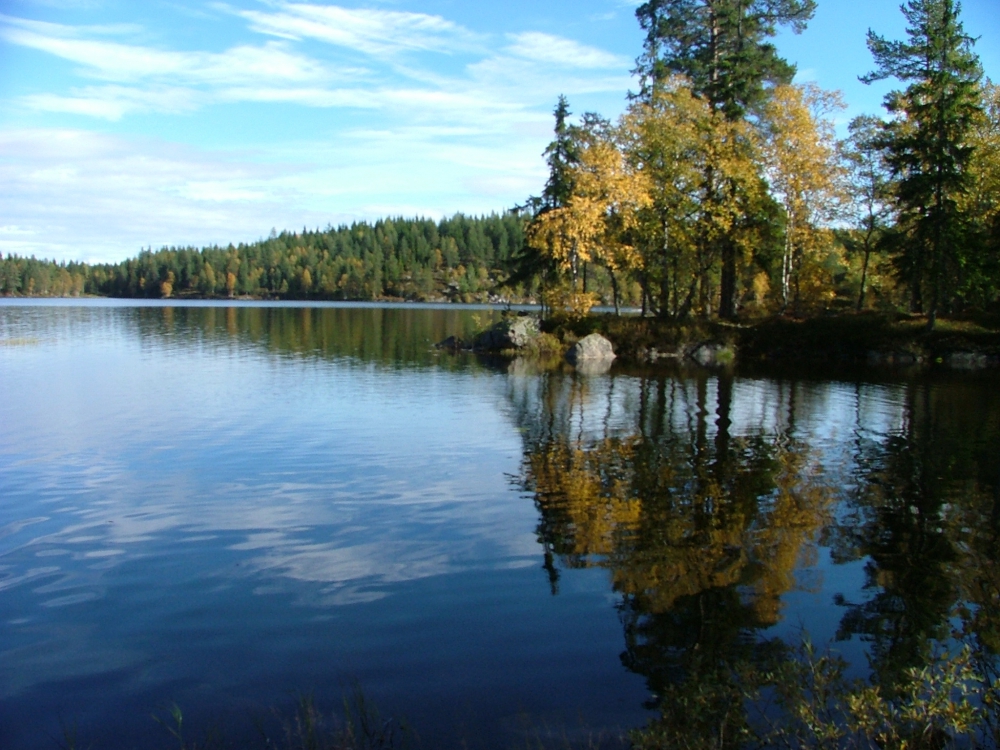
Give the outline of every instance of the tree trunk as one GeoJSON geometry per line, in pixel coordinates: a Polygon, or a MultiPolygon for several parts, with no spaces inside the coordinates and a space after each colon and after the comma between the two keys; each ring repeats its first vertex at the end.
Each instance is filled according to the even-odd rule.
{"type": "Polygon", "coordinates": [[[668,318],[670,310],[669,304],[670,296],[670,276],[669,267],[670,263],[669,250],[669,239],[668,230],[665,220],[662,226],[663,241],[662,244],[662,260],[660,286],[659,317],[668,318]]]}
{"type": "Polygon", "coordinates": [[[786,232],[785,245],[782,260],[782,311],[787,310],[790,299],[790,288],[792,264],[792,240],[791,238],[792,228],[791,217],[786,226],[786,232]]]}
{"type": "Polygon", "coordinates": [[[736,316],[736,301],[737,285],[736,262],[736,251],[731,239],[725,238],[722,245],[722,263],[720,285],[720,295],[719,318],[726,320],[734,320],[736,316]]]}
{"type": "Polygon", "coordinates": [[[613,291],[613,298],[615,313],[616,317],[620,315],[619,300],[619,290],[616,276],[613,270],[609,269],[609,274],[613,291]]]}
{"type": "Polygon", "coordinates": [[[867,274],[871,250],[866,242],[859,296],[857,304],[857,313],[862,311],[865,299],[867,274]]]}

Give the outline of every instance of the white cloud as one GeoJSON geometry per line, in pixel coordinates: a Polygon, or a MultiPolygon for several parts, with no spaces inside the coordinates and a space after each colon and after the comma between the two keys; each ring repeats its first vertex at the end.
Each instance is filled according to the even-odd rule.
{"type": "MultiPolygon", "coordinates": [[[[137,142],[78,130],[46,129],[0,131],[0,200],[5,216],[30,235],[2,238],[18,242],[18,252],[34,252],[48,257],[57,252],[61,257],[115,260],[133,254],[140,246],[218,240],[232,236],[235,227],[254,227],[258,236],[266,232],[265,222],[288,217],[280,196],[267,189],[270,181],[283,176],[282,168],[243,163],[226,154],[201,152],[158,142],[137,142]],[[210,187],[216,188],[216,200],[206,200],[210,187]],[[237,203],[217,200],[227,192],[237,203]]],[[[310,213],[302,210],[296,220],[310,213]]]]}
{"type": "Polygon", "coordinates": [[[210,180],[206,181],[191,181],[182,186],[178,192],[182,197],[196,201],[225,202],[258,202],[267,200],[268,196],[264,190],[240,185],[238,181],[228,181],[210,180]]]}
{"type": "Polygon", "coordinates": [[[99,87],[86,87],[75,91],[69,96],[49,94],[34,94],[25,97],[20,101],[31,109],[50,112],[60,112],[83,115],[115,121],[127,114],[142,112],[164,112],[175,113],[195,111],[204,101],[204,97],[190,89],[157,86],[147,89],[114,85],[99,87]]]}
{"type": "Polygon", "coordinates": [[[218,98],[223,101],[236,102],[257,102],[290,103],[313,107],[346,107],[362,109],[379,109],[382,105],[371,91],[358,88],[331,89],[327,88],[242,86],[223,89],[218,92],[218,98]]]}
{"type": "Polygon", "coordinates": [[[82,34],[115,35],[141,33],[143,29],[139,25],[130,23],[96,24],[73,26],[7,15],[0,12],[0,24],[7,25],[46,35],[66,37],[70,38],[77,37],[82,34]]]}
{"type": "Polygon", "coordinates": [[[257,239],[274,227],[321,226],[403,212],[438,217],[459,211],[488,213],[524,199],[544,178],[544,166],[539,157],[545,138],[526,139],[513,132],[461,134],[462,129],[418,127],[374,131],[356,130],[326,142],[300,142],[257,152],[214,151],[177,146],[156,140],[132,139],[67,129],[0,131],[0,198],[6,230],[0,232],[0,251],[68,259],[118,261],[147,246],[224,244],[257,239]]]}
{"type": "MultiPolygon", "coordinates": [[[[537,32],[510,35],[503,54],[489,56],[483,49],[479,60],[454,73],[443,73],[426,66],[395,67],[379,72],[356,66],[333,65],[293,49],[291,40],[274,41],[259,45],[242,44],[220,52],[166,50],[96,38],[86,27],[72,27],[0,15],[0,40],[35,49],[81,65],[81,75],[108,81],[107,85],[72,88],[68,93],[42,92],[21,97],[21,104],[33,110],[89,116],[114,121],[134,113],[188,113],[214,102],[292,103],[312,107],[396,111],[409,118],[453,118],[458,125],[500,117],[502,126],[509,126],[523,113],[542,102],[547,106],[558,93],[588,93],[627,90],[627,61],[605,51],[567,39],[537,32]],[[595,75],[583,71],[616,69],[622,73],[595,75]]],[[[300,3],[281,3],[279,12],[235,11],[262,32],[304,36],[343,45],[377,56],[405,50],[453,51],[478,45],[471,32],[438,16],[377,10],[356,10],[300,3]]]]}
{"type": "Polygon", "coordinates": [[[479,37],[466,29],[439,16],[420,13],[367,9],[350,9],[334,5],[322,5],[302,3],[279,3],[280,12],[236,11],[239,15],[250,21],[255,31],[290,39],[310,38],[375,56],[384,56],[406,51],[428,51],[450,53],[479,49],[479,37]]]}
{"type": "Polygon", "coordinates": [[[540,32],[525,32],[508,36],[513,43],[508,46],[506,51],[516,56],[538,62],[568,67],[592,69],[609,69],[627,67],[630,61],[600,49],[582,44],[573,40],[540,32]]]}
{"type": "Polygon", "coordinates": [[[499,92],[505,97],[534,104],[544,103],[547,111],[560,93],[570,96],[582,94],[608,92],[621,93],[623,98],[632,81],[624,67],[618,72],[608,72],[600,75],[586,74],[579,71],[552,69],[529,60],[505,56],[497,56],[480,61],[469,66],[469,72],[472,82],[473,90],[499,92]]]}
{"type": "MultiPolygon", "coordinates": [[[[271,81],[296,82],[323,80],[331,77],[330,71],[314,60],[291,52],[281,43],[272,42],[261,46],[238,46],[221,53],[164,51],[146,47],[88,39],[73,39],[54,34],[45,34],[11,25],[0,26],[0,38],[10,43],[43,51],[83,66],[85,75],[117,82],[133,82],[151,79],[198,85],[220,85],[265,83],[271,81]]],[[[345,71],[355,76],[358,70],[345,71]]]]}

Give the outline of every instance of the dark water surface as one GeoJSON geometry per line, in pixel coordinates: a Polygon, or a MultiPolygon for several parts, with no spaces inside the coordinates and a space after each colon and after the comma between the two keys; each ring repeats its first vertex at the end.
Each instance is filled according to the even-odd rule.
{"type": "Polygon", "coordinates": [[[0,303],[0,748],[58,748],[64,725],[93,748],[167,747],[169,738],[149,714],[176,702],[196,732],[213,725],[238,742],[305,693],[332,710],[355,684],[387,715],[406,717],[425,747],[506,748],[539,736],[577,739],[642,725],[666,684],[692,678],[705,660],[752,655],[780,638],[830,642],[865,675],[918,666],[934,646],[961,632],[991,650],[1000,645],[1000,393],[995,375],[848,377],[654,370],[591,374],[437,353],[431,344],[452,335],[465,336],[497,314],[486,310],[358,306],[150,306],[0,303]]]}

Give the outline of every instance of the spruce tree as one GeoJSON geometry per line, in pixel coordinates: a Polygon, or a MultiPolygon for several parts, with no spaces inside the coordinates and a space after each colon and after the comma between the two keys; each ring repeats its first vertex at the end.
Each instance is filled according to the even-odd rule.
{"type": "Polygon", "coordinates": [[[543,152],[550,170],[550,174],[543,191],[543,210],[561,208],[567,204],[574,188],[571,169],[578,162],[578,152],[573,129],[568,120],[571,114],[567,98],[560,94],[553,114],[555,119],[554,139],[543,152]]]}
{"type": "Polygon", "coordinates": [[[966,264],[967,223],[959,202],[969,185],[969,166],[973,152],[970,137],[975,120],[981,111],[980,80],[983,72],[973,50],[974,40],[965,34],[959,18],[961,7],[955,0],[910,0],[901,8],[908,22],[907,41],[889,41],[869,30],[867,43],[875,59],[876,70],[861,79],[865,83],[892,77],[908,85],[906,89],[889,93],[884,104],[893,118],[886,126],[884,139],[888,161],[895,175],[899,218],[892,242],[897,250],[897,265],[911,292],[911,303],[915,312],[927,311],[929,328],[933,328],[938,312],[952,300],[959,284],[962,265],[966,264]]]}
{"type": "MultiPolygon", "coordinates": [[[[569,123],[570,112],[568,100],[564,95],[560,95],[553,113],[555,121],[554,128],[554,138],[543,152],[549,167],[549,176],[543,189],[542,197],[533,196],[518,210],[528,214],[529,224],[544,214],[564,208],[568,203],[574,191],[573,168],[578,162],[579,152],[577,141],[577,129],[569,123]]],[[[507,281],[510,286],[523,285],[527,288],[537,281],[544,287],[556,283],[558,270],[552,259],[526,244],[511,258],[511,272],[507,281]]]]}

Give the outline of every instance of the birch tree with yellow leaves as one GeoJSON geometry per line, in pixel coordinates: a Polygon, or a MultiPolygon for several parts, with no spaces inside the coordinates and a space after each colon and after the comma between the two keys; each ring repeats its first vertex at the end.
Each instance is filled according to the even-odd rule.
{"type": "Polygon", "coordinates": [[[824,91],[813,84],[777,86],[764,110],[763,125],[763,153],[766,176],[772,190],[784,209],[786,221],[785,242],[780,274],[781,304],[783,309],[791,306],[797,310],[802,300],[804,282],[809,287],[806,291],[815,297],[833,293],[822,277],[819,266],[821,250],[830,246],[830,234],[826,227],[838,216],[844,196],[843,168],[840,163],[831,115],[844,107],[838,94],[824,91]]]}
{"type": "Polygon", "coordinates": [[[583,129],[582,147],[575,177],[576,189],[569,205],[578,238],[578,245],[588,260],[598,264],[607,270],[611,281],[615,311],[619,313],[620,281],[623,275],[632,274],[641,266],[640,232],[642,213],[651,203],[652,184],[648,173],[638,169],[619,146],[620,130],[611,128],[607,123],[598,123],[597,127],[583,129]]]}
{"type": "Polygon", "coordinates": [[[648,206],[650,190],[646,175],[634,168],[618,145],[618,131],[606,121],[593,115],[586,115],[583,124],[575,129],[575,161],[570,171],[569,180],[573,187],[563,204],[538,213],[529,225],[526,238],[529,245],[548,259],[561,273],[565,280],[564,286],[555,290],[549,305],[577,314],[585,313],[598,299],[580,284],[580,268],[591,262],[601,266],[609,273],[616,312],[619,306],[621,276],[633,272],[638,263],[636,239],[641,210],[648,206]]]}
{"type": "Polygon", "coordinates": [[[660,316],[680,317],[690,309],[697,283],[711,266],[711,258],[699,245],[695,219],[700,213],[700,194],[704,183],[699,135],[705,130],[704,122],[710,114],[703,100],[694,96],[679,76],[659,86],[645,99],[635,101],[621,120],[622,146],[631,161],[644,176],[649,193],[641,224],[641,253],[637,260],[636,272],[643,290],[643,308],[649,301],[660,316]]]}
{"type": "Polygon", "coordinates": [[[643,224],[641,279],[655,313],[666,318],[683,318],[696,310],[707,316],[711,313],[727,253],[745,257],[752,244],[749,233],[762,200],[768,199],[759,176],[757,134],[746,120],[730,120],[693,92],[685,78],[678,75],[659,82],[643,99],[635,101],[622,120],[623,144],[636,168],[645,175],[650,194],[643,224]]]}

